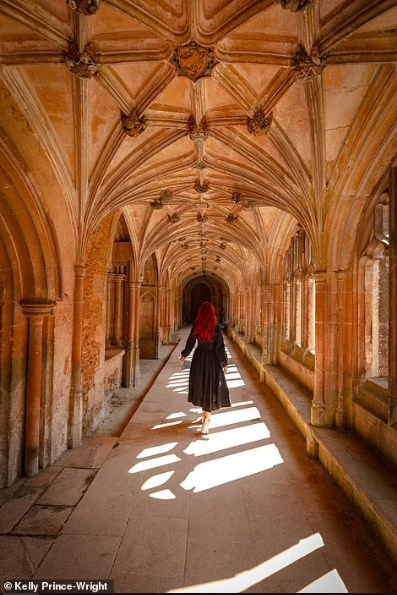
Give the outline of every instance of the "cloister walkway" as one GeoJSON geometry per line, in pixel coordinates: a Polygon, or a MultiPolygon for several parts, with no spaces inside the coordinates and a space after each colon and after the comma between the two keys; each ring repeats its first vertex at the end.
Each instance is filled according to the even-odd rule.
{"type": "Polygon", "coordinates": [[[332,585],[355,593],[396,592],[397,571],[343,492],[332,481],[320,464],[306,457],[305,442],[269,389],[259,382],[257,374],[226,337],[230,358],[227,376],[233,407],[213,413],[209,436],[199,435],[199,412],[187,402],[188,369],[183,369],[178,359],[189,329],[182,329],[180,342],[120,437],[95,436],[84,440],[82,447],[66,453],[57,464],[43,471],[35,478],[22,481],[13,492],[3,490],[3,505],[0,509],[0,578],[74,579],[114,579],[116,592],[166,592],[201,585],[196,592],[251,592],[292,593],[304,590],[315,580],[332,586],[313,588],[312,592],[333,592],[332,585]]]}

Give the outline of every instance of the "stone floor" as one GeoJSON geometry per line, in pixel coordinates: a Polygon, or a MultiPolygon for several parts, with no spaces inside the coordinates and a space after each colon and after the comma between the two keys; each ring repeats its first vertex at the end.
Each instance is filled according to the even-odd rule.
{"type": "MultiPolygon", "coordinates": [[[[345,496],[319,463],[307,458],[303,439],[269,390],[259,382],[256,373],[230,342],[226,340],[231,357],[227,376],[233,407],[213,414],[208,437],[199,436],[198,412],[187,403],[188,364],[181,368],[177,347],[120,436],[94,436],[86,439],[80,448],[66,453],[57,464],[43,471],[37,476],[0,492],[0,579],[115,579],[115,592],[137,592],[162,593],[182,589],[199,592],[250,592],[254,593],[343,592],[344,588],[353,593],[396,593],[397,569],[345,496]],[[323,577],[328,586],[306,587],[323,577]]],[[[180,332],[183,346],[187,333],[184,329],[180,332]]]]}

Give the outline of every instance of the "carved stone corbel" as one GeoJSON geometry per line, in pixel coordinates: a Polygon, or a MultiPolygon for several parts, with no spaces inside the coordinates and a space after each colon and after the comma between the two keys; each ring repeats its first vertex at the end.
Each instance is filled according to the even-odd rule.
{"type": "Polygon", "coordinates": [[[72,74],[74,74],[77,78],[88,79],[97,76],[99,72],[100,66],[95,62],[96,56],[95,48],[91,43],[86,45],[83,52],[80,52],[76,42],[71,42],[68,50],[64,55],[64,60],[66,65],[72,74]]]}
{"type": "Polygon", "coordinates": [[[74,10],[86,16],[91,16],[95,14],[99,10],[100,4],[100,0],[67,0],[67,4],[74,10]]]}
{"type": "Polygon", "coordinates": [[[296,78],[303,81],[307,81],[319,75],[320,75],[326,64],[324,58],[320,56],[318,49],[314,46],[310,54],[308,54],[303,46],[300,46],[298,51],[293,60],[294,65],[293,69],[293,73],[296,78]]]}
{"type": "Polygon", "coordinates": [[[123,130],[128,136],[134,137],[138,136],[146,130],[147,126],[146,122],[145,122],[144,118],[139,118],[136,112],[132,112],[129,116],[122,114],[121,118],[122,122],[123,130]]]}
{"type": "Polygon", "coordinates": [[[242,205],[244,210],[249,211],[253,210],[253,202],[251,201],[243,201],[243,205],[242,205]]]}
{"type": "Polygon", "coordinates": [[[168,204],[173,201],[173,196],[170,190],[169,189],[165,189],[161,191],[160,196],[160,201],[164,204],[168,204]]]}
{"type": "Polygon", "coordinates": [[[171,214],[173,215],[168,215],[168,218],[171,223],[176,223],[180,222],[180,216],[176,213],[171,214]]]}
{"type": "Polygon", "coordinates": [[[231,202],[234,204],[239,204],[243,200],[243,196],[241,192],[233,192],[231,198],[231,202]]]}
{"type": "Polygon", "coordinates": [[[156,199],[150,203],[152,208],[155,210],[159,210],[163,208],[164,205],[163,204],[160,199],[156,199]]]}
{"type": "Polygon", "coordinates": [[[314,4],[314,0],[280,0],[280,5],[281,3],[282,8],[290,10],[292,12],[302,12],[307,10],[311,7],[310,6],[314,4]]]}
{"type": "Polygon", "coordinates": [[[188,122],[188,131],[190,139],[194,141],[205,141],[208,137],[209,132],[209,128],[205,116],[204,116],[199,124],[196,123],[195,116],[191,115],[188,122]]]}
{"type": "Polygon", "coordinates": [[[212,48],[208,48],[198,45],[196,41],[192,41],[188,44],[183,46],[179,46],[175,48],[171,61],[175,65],[178,76],[184,76],[195,82],[199,79],[205,77],[210,77],[212,69],[215,65],[216,62],[212,48]]]}
{"type": "Polygon", "coordinates": [[[205,182],[204,184],[196,183],[194,187],[194,190],[199,193],[204,193],[208,191],[209,190],[209,186],[208,183],[205,182]]]}
{"type": "Polygon", "coordinates": [[[234,224],[237,221],[238,217],[233,215],[231,212],[226,218],[226,222],[230,224],[234,224]]]}
{"type": "Polygon", "coordinates": [[[247,128],[249,133],[253,135],[257,136],[261,135],[269,130],[272,122],[272,114],[266,114],[262,108],[259,108],[254,114],[253,118],[247,116],[247,128]]]}

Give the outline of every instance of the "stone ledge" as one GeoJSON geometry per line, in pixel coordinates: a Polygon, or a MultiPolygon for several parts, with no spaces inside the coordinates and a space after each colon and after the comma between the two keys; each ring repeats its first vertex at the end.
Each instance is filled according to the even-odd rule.
{"type": "Polygon", "coordinates": [[[388,399],[387,390],[381,386],[370,380],[369,380],[361,386],[355,403],[367,410],[370,413],[379,419],[384,423],[387,424],[388,420],[388,399]]]}
{"type": "Polygon", "coordinates": [[[270,388],[307,441],[308,456],[315,456],[346,494],[365,518],[392,558],[397,562],[397,482],[386,466],[363,446],[354,436],[338,430],[313,427],[310,422],[311,416],[311,392],[305,389],[292,377],[280,367],[262,365],[251,345],[245,342],[242,336],[229,329],[229,334],[234,342],[238,345],[247,359],[251,362],[256,359],[254,368],[260,371],[260,379],[270,388]]]}
{"type": "Polygon", "coordinates": [[[126,352],[126,350],[122,348],[114,347],[106,349],[105,354],[105,364],[106,364],[112,360],[116,360],[122,358],[126,352]]]}

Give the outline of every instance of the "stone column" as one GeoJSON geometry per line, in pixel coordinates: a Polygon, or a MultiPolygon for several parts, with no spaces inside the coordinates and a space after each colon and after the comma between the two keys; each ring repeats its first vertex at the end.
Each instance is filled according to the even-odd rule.
{"type": "Polygon", "coordinates": [[[169,343],[171,339],[171,289],[167,288],[165,293],[166,299],[166,339],[167,343],[169,343]]]}
{"type": "Polygon", "coordinates": [[[155,358],[158,359],[159,357],[159,350],[161,334],[160,322],[161,320],[161,309],[160,290],[160,286],[156,286],[156,298],[155,321],[155,358]]]}
{"type": "Polygon", "coordinates": [[[159,287],[159,320],[158,325],[159,323],[159,329],[160,337],[163,343],[165,342],[165,326],[166,328],[165,319],[165,288],[162,284],[159,287]]]}
{"type": "Polygon", "coordinates": [[[345,429],[346,425],[346,421],[344,397],[344,356],[345,334],[345,313],[344,309],[345,303],[345,271],[339,271],[337,275],[337,291],[338,331],[337,358],[337,380],[338,402],[336,412],[336,426],[341,429],[345,429]]]}
{"type": "Polygon", "coordinates": [[[244,329],[245,308],[244,299],[245,294],[241,289],[239,292],[239,332],[242,333],[244,329]]]}
{"type": "Polygon", "coordinates": [[[82,388],[81,365],[82,333],[83,309],[83,292],[84,286],[85,266],[81,265],[75,265],[75,278],[74,297],[73,320],[72,355],[71,356],[71,380],[69,406],[68,448],[75,448],[81,445],[82,435],[82,388]]]}
{"type": "Polygon", "coordinates": [[[246,306],[245,313],[245,335],[248,342],[251,342],[252,328],[252,297],[250,292],[250,288],[246,288],[245,293],[245,302],[246,306]]]}
{"type": "Polygon", "coordinates": [[[124,359],[124,375],[123,384],[125,388],[130,388],[132,383],[132,371],[133,349],[134,323],[133,306],[134,308],[134,285],[131,281],[128,285],[129,292],[128,303],[128,317],[127,338],[127,342],[126,353],[124,359]]]}
{"type": "Polygon", "coordinates": [[[326,271],[319,271],[314,274],[316,298],[315,325],[316,339],[315,351],[316,349],[315,362],[314,387],[314,393],[311,408],[311,425],[319,427],[325,427],[325,421],[324,383],[324,364],[325,342],[325,311],[326,297],[325,293],[326,287],[326,271]]]}
{"type": "Polygon", "coordinates": [[[24,314],[28,320],[28,347],[27,370],[26,407],[25,448],[24,470],[26,475],[30,477],[37,475],[39,468],[40,423],[42,385],[43,363],[42,359],[43,349],[43,327],[44,317],[50,316],[53,312],[54,302],[21,302],[21,306],[24,314]]]}
{"type": "Polygon", "coordinates": [[[269,353],[272,365],[278,365],[278,354],[281,338],[282,305],[283,301],[283,283],[276,283],[271,286],[269,294],[269,353]]]}
{"type": "Polygon", "coordinates": [[[393,427],[397,427],[397,165],[390,169],[389,223],[390,232],[389,255],[389,391],[390,395],[388,423],[393,427]]]}
{"type": "Polygon", "coordinates": [[[262,348],[262,365],[267,365],[271,363],[270,359],[269,340],[270,336],[269,321],[269,285],[263,284],[261,290],[262,288],[261,295],[262,301],[261,305],[262,311],[262,335],[263,339],[262,348]]]}
{"type": "Polygon", "coordinates": [[[114,327],[114,339],[113,344],[117,347],[122,347],[123,343],[123,282],[125,281],[126,275],[124,274],[118,273],[113,275],[115,284],[115,304],[114,327]]]}
{"type": "Polygon", "coordinates": [[[309,291],[308,275],[304,272],[301,277],[301,346],[303,350],[307,351],[308,345],[309,316],[309,306],[308,308],[309,301],[308,297],[309,291]]]}
{"type": "Polygon", "coordinates": [[[140,311],[140,301],[141,281],[131,282],[132,287],[133,309],[133,320],[132,335],[133,339],[132,348],[132,360],[133,382],[133,386],[135,387],[139,385],[140,371],[140,360],[139,347],[140,327],[139,319],[140,311]]]}
{"type": "Polygon", "coordinates": [[[111,348],[111,339],[110,332],[112,315],[111,314],[112,286],[114,281],[114,277],[112,273],[107,273],[107,293],[106,316],[106,348],[111,348]]]}

